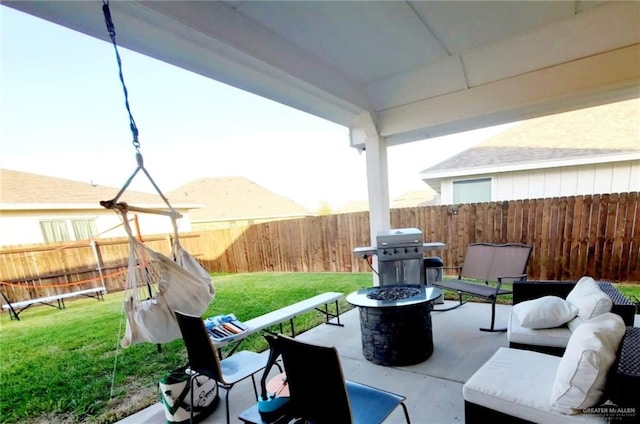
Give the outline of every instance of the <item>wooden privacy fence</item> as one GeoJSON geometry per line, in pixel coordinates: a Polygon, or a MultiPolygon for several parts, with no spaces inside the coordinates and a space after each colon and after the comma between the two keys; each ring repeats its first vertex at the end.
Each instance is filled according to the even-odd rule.
{"type": "MultiPolygon", "coordinates": [[[[446,250],[426,253],[441,257],[446,265],[461,264],[467,244],[474,242],[506,243],[515,242],[532,245],[533,249],[527,272],[530,279],[574,280],[586,275],[611,281],[640,281],[640,216],[639,193],[629,193],[567,197],[460,205],[391,209],[391,228],[418,228],[423,231],[425,241],[440,241],[447,245],[446,250]]],[[[362,212],[264,223],[248,227],[181,234],[181,244],[210,271],[238,273],[245,272],[367,272],[369,268],[366,262],[352,254],[353,247],[371,245],[368,212],[362,212]]],[[[60,290],[87,288],[104,280],[108,291],[121,290],[124,286],[129,241],[123,238],[62,245],[42,245],[0,250],[0,280],[7,283],[1,286],[13,301],[56,293],[60,290]]],[[[169,235],[145,238],[145,244],[166,255],[170,251],[171,239],[169,235]]]]}
{"type": "MultiPolygon", "coordinates": [[[[109,291],[124,290],[129,254],[129,242],[127,238],[93,240],[68,243],[42,244],[0,249],[0,290],[12,302],[72,292],[89,288],[104,287],[109,291]]],[[[170,254],[173,241],[170,234],[161,236],[145,237],[144,242],[150,248],[166,255],[170,254]]],[[[191,252],[198,252],[198,234],[186,234],[180,236],[180,243],[191,252]]]]}
{"type": "MultiPolygon", "coordinates": [[[[613,281],[640,281],[640,209],[638,192],[628,193],[554,198],[446,206],[391,209],[391,228],[416,227],[423,231],[425,241],[444,242],[447,246],[446,250],[426,253],[441,257],[446,265],[456,265],[462,262],[467,244],[475,242],[508,243],[513,242],[528,244],[533,247],[528,273],[530,279],[561,280],[574,280],[586,275],[613,281]]],[[[271,222],[240,229],[209,231],[201,234],[208,249],[215,245],[212,258],[202,258],[207,269],[229,272],[247,272],[264,271],[361,272],[370,270],[366,262],[352,254],[353,247],[371,245],[368,212],[361,212],[288,221],[271,222]]]]}

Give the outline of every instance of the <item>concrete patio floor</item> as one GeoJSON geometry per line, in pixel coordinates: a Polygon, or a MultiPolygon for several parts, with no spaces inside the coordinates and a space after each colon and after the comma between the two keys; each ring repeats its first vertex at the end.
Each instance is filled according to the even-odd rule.
{"type": "MultiPolygon", "coordinates": [[[[482,303],[469,303],[450,311],[432,313],[434,352],[426,361],[412,366],[396,367],[379,366],[367,361],[362,354],[358,309],[354,309],[341,315],[340,319],[344,326],[321,325],[297,336],[302,340],[318,344],[336,346],[340,355],[345,378],[385,389],[405,396],[412,424],[446,424],[464,422],[462,387],[467,380],[499,347],[508,345],[505,333],[489,333],[479,331],[479,326],[488,326],[490,318],[490,305],[482,303]]],[[[247,379],[237,384],[231,391],[230,404],[231,423],[239,423],[238,414],[255,403],[251,380],[247,379]]],[[[166,423],[162,404],[157,403],[119,422],[118,424],[166,423]]],[[[221,390],[221,403],[215,412],[201,423],[225,423],[224,390],[221,390]]],[[[511,305],[496,305],[496,328],[505,327],[511,305]]],[[[406,422],[400,407],[384,423],[393,424],[406,422]]],[[[444,305],[436,305],[437,309],[457,303],[447,300],[444,305]]],[[[640,326],[640,315],[636,315],[636,326],[640,326]]]]}
{"type": "MultiPolygon", "coordinates": [[[[412,366],[396,367],[379,366],[367,361],[362,354],[359,317],[357,308],[342,314],[340,318],[345,327],[322,325],[297,336],[299,339],[318,344],[336,346],[340,355],[344,373],[347,379],[372,385],[406,396],[406,402],[413,424],[464,422],[462,385],[500,346],[507,346],[506,333],[488,333],[479,331],[479,327],[490,324],[490,304],[468,303],[461,307],[447,312],[432,312],[434,350],[432,356],[423,362],[412,366]]],[[[238,383],[231,391],[230,403],[231,423],[239,423],[238,414],[255,403],[251,379],[238,383]]],[[[166,423],[162,404],[158,403],[118,422],[119,424],[166,423]]],[[[224,393],[221,389],[221,403],[215,412],[202,423],[225,423],[224,393]]],[[[505,326],[511,306],[496,305],[496,327],[505,326]]],[[[406,422],[399,407],[384,423],[392,424],[406,422]]],[[[443,305],[436,305],[436,309],[455,303],[448,301],[443,305]]]]}

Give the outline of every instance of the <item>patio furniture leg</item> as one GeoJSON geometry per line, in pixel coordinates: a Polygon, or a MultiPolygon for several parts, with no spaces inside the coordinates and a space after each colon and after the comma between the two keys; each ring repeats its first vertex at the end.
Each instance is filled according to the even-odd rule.
{"type": "Polygon", "coordinates": [[[467,303],[467,301],[463,301],[462,298],[462,292],[458,291],[459,299],[459,304],[455,305],[451,307],[438,309],[432,308],[432,311],[436,312],[440,312],[449,311],[457,308],[467,303]]]}
{"type": "Polygon", "coordinates": [[[11,303],[5,295],[3,291],[1,290],[0,289],[0,294],[5,301],[8,306],[10,310],[10,319],[13,320],[19,320],[18,313],[16,313],[16,311],[13,307],[11,303]]]}
{"type": "Polygon", "coordinates": [[[407,424],[411,424],[411,422],[408,411],[407,407],[403,401],[401,404],[400,404],[403,410],[407,424]]]}
{"type": "Polygon", "coordinates": [[[491,305],[492,309],[491,320],[491,324],[490,328],[480,328],[480,331],[489,332],[503,332],[507,331],[507,328],[500,328],[498,329],[494,328],[495,320],[495,311],[496,297],[492,298],[492,303],[491,305]]]}

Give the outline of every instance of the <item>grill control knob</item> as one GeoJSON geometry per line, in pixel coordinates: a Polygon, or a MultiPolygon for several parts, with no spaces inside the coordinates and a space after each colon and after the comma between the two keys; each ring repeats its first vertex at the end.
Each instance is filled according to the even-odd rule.
{"type": "Polygon", "coordinates": [[[418,252],[418,248],[416,247],[414,247],[414,252],[417,253],[418,252]]]}
{"type": "Polygon", "coordinates": [[[397,249],[394,249],[393,252],[395,255],[397,253],[397,249]]]}
{"type": "Polygon", "coordinates": [[[408,251],[408,249],[406,248],[404,248],[404,253],[407,253],[408,251]]]}
{"type": "Polygon", "coordinates": [[[382,253],[384,254],[382,255],[386,255],[388,253],[385,248],[382,253]]]}

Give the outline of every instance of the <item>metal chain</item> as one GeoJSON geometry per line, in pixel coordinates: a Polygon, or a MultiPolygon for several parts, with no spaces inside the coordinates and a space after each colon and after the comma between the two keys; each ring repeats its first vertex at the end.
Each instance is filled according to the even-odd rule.
{"type": "Polygon", "coordinates": [[[122,68],[122,63],[117,46],[116,39],[115,40],[116,34],[109,7],[109,0],[103,0],[103,7],[102,7],[105,19],[106,26],[114,47],[119,71],[119,77],[123,88],[126,108],[129,115],[130,127],[133,137],[132,144],[139,153],[140,144],[138,137],[139,132],[131,111],[128,96],[128,91],[124,79],[122,68]]]}

